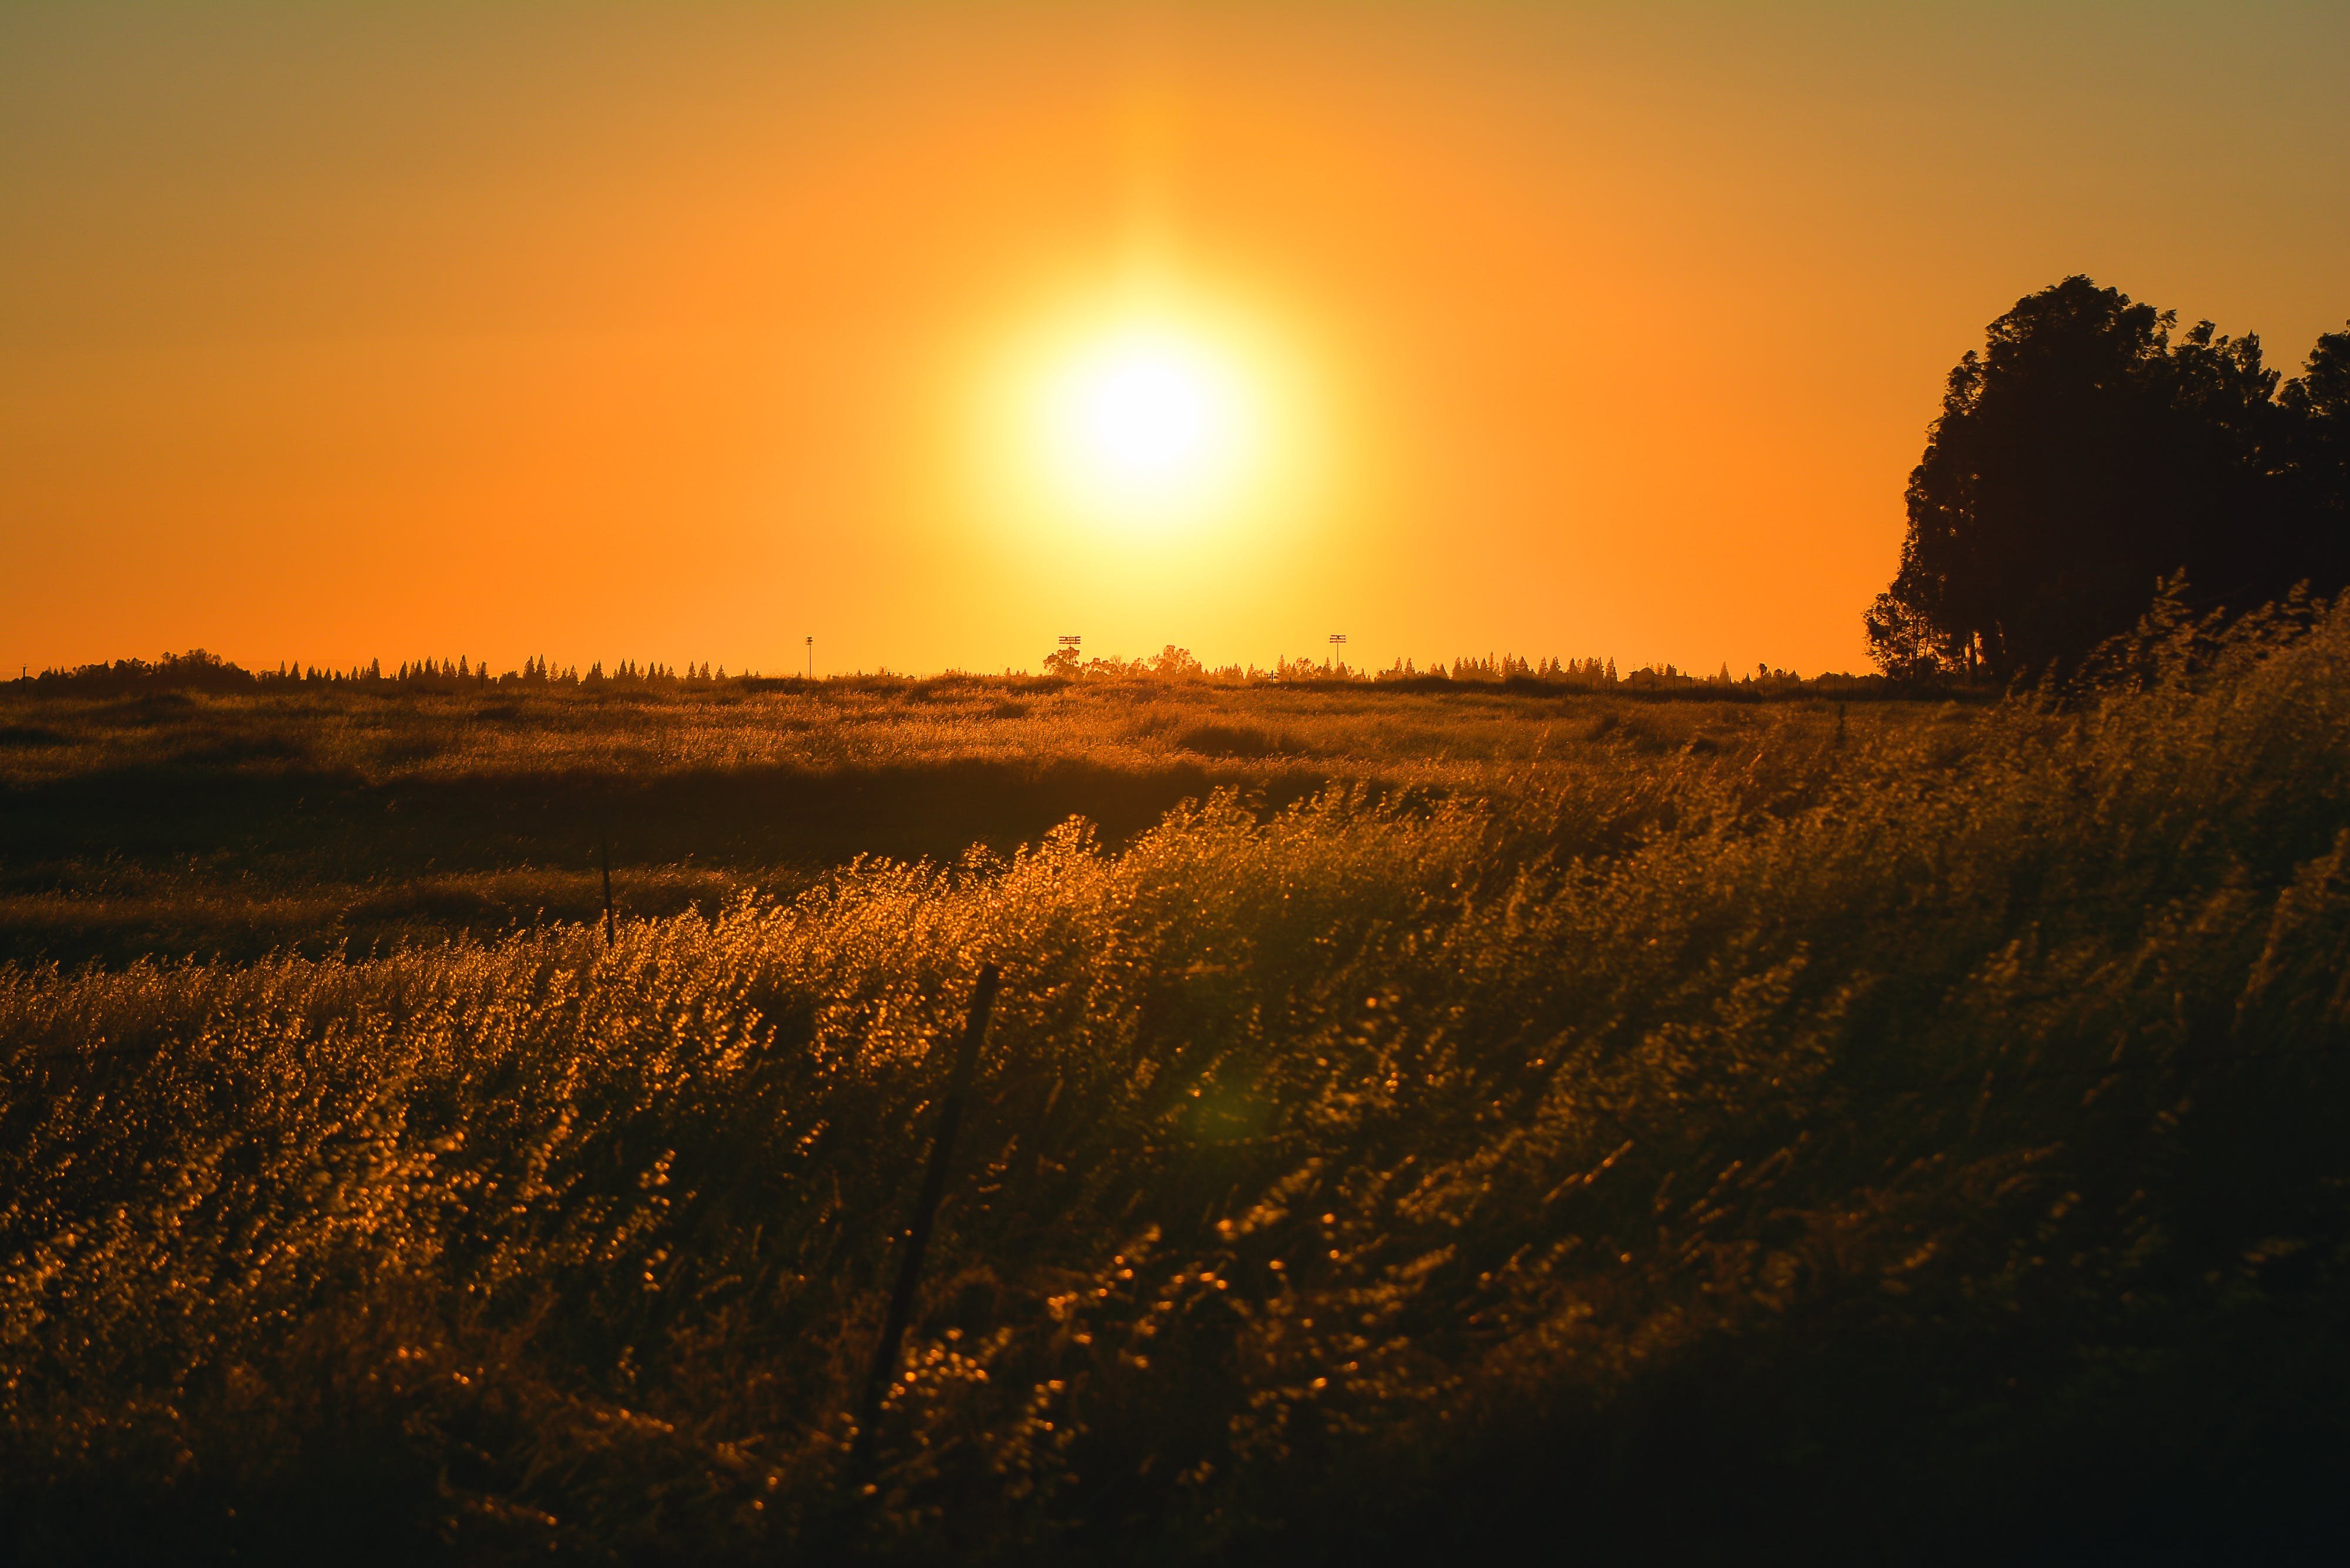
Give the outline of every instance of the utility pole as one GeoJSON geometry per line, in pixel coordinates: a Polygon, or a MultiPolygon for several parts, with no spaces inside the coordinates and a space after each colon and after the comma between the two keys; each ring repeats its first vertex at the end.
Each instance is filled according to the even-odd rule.
{"type": "Polygon", "coordinates": [[[813,675],[813,638],[811,634],[803,639],[806,646],[807,677],[812,682],[813,675]]]}
{"type": "Polygon", "coordinates": [[[1343,633],[1332,633],[1327,639],[1333,649],[1329,664],[1325,668],[1329,668],[1334,672],[1342,656],[1341,652],[1347,640],[1347,635],[1343,633]]]}

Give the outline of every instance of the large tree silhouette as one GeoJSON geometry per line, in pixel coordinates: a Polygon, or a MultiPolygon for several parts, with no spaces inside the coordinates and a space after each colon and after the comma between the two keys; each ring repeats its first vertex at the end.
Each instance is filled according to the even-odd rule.
{"type": "Polygon", "coordinates": [[[2063,663],[2135,623],[2164,578],[2184,572],[2191,602],[2241,608],[2275,597],[2303,579],[2329,590],[2344,582],[2345,433],[2350,430],[2350,332],[2321,338],[2306,376],[2280,392],[2255,336],[2230,338],[2204,321],[2171,342],[2175,317],[2076,275],[2024,298],[1990,326],[1985,350],[1968,353],[1950,375],[1943,407],[1908,489],[1908,529],[1897,577],[1866,617],[1873,654],[1889,672],[1987,669],[2002,677],[2063,663]]]}
{"type": "Polygon", "coordinates": [[[2290,514],[2301,529],[2300,549],[2316,565],[2313,567],[2322,580],[2336,584],[2350,583],[2350,327],[2344,331],[2320,337],[2301,378],[2287,385],[2279,400],[2292,421],[2283,443],[2282,476],[2289,496],[2290,514]]]}

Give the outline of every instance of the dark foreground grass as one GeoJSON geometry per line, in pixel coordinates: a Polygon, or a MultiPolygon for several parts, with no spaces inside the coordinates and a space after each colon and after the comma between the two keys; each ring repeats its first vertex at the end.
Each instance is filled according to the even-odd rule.
{"type": "Polygon", "coordinates": [[[1985,715],[1959,753],[1922,724],[1744,752],[1683,746],[1479,795],[1340,791],[1269,815],[1222,795],[1107,851],[1077,828],[946,867],[860,861],[791,898],[624,923],[616,948],[573,926],[346,960],[0,971],[0,1552],[22,1561],[1330,1562],[1455,1560],[1505,1542],[1556,1559],[1944,1561],[2312,1558],[2342,1539],[2350,1429],[2350,615],[2303,633],[2256,624],[2217,647],[2168,643],[2153,682],[2061,711],[2017,705],[1985,715]],[[1005,987],[868,1496],[845,1484],[850,1422],[963,998],[988,960],[1005,987]]]}

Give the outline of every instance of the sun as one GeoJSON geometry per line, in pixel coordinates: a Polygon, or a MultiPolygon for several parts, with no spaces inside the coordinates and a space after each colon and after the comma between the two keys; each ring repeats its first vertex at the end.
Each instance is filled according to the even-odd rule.
{"type": "Polygon", "coordinates": [[[1013,312],[973,338],[951,381],[964,463],[945,472],[957,488],[948,504],[968,509],[994,539],[1053,562],[1053,569],[1187,574],[1232,568],[1291,540],[1326,514],[1331,465],[1326,378],[1315,369],[1294,318],[1254,300],[1205,294],[1146,278],[1013,312]]]}
{"type": "Polygon", "coordinates": [[[1132,337],[1100,346],[1070,367],[1060,388],[1055,421],[1066,460],[1115,483],[1149,490],[1182,483],[1216,459],[1230,441],[1233,399],[1218,368],[1189,343],[1132,337]]]}
{"type": "Polygon", "coordinates": [[[1063,504],[1097,522],[1138,526],[1201,520],[1240,495],[1261,452],[1263,410],[1240,358],[1203,332],[1167,322],[1129,322],[1100,329],[1063,348],[1041,379],[1030,431],[1043,476],[1063,504]]]}

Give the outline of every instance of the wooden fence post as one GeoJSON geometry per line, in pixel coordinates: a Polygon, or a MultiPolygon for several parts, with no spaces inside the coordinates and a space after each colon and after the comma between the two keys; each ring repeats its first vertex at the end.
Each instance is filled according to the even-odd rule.
{"type": "Polygon", "coordinates": [[[849,1465],[851,1485],[860,1490],[869,1479],[875,1461],[875,1433],[885,1392],[895,1376],[902,1340],[910,1314],[923,1257],[937,1209],[943,1196],[952,1146],[990,1019],[1000,980],[999,966],[990,962],[980,970],[963,1033],[944,1097],[927,1169],[918,1199],[884,1327],[860,1400],[849,1465]]]}
{"type": "Polygon", "coordinates": [[[615,934],[608,836],[608,831],[599,835],[599,851],[602,878],[604,928],[608,950],[614,945],[615,934]]]}

